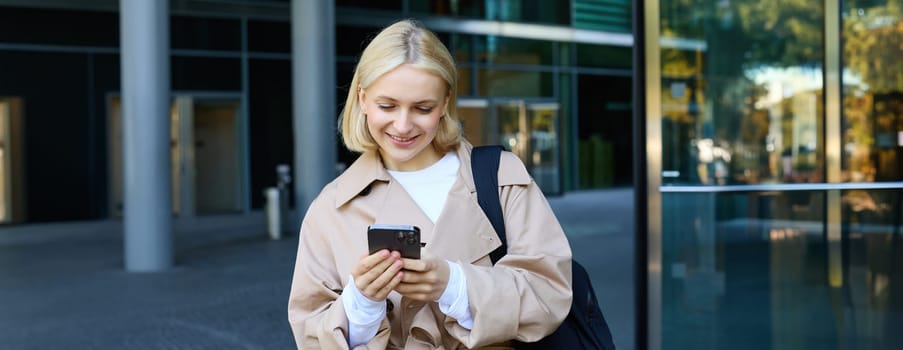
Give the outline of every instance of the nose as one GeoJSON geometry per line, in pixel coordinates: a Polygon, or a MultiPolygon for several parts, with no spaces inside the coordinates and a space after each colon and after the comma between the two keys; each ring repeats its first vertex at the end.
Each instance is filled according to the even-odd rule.
{"type": "Polygon", "coordinates": [[[402,109],[396,116],[395,120],[393,122],[393,127],[399,134],[403,135],[408,133],[413,129],[413,125],[409,111],[402,109]]]}

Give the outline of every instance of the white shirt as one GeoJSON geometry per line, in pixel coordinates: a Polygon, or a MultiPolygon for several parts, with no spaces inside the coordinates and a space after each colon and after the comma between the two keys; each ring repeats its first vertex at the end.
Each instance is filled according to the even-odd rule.
{"type": "MultiPolygon", "coordinates": [[[[399,182],[426,215],[435,223],[440,215],[447,199],[449,190],[457,179],[457,174],[460,167],[460,160],[454,152],[449,152],[433,165],[417,171],[405,172],[388,170],[389,174],[399,182]]],[[[368,342],[376,335],[380,323],[386,312],[386,303],[372,300],[363,295],[354,283],[353,277],[349,276],[349,282],[345,287],[341,296],[349,322],[349,344],[352,348],[368,342]]],[[[471,329],[473,325],[473,319],[470,311],[465,278],[463,271],[457,263],[448,261],[450,274],[447,286],[438,301],[440,311],[453,318],[464,328],[471,329]]]]}
{"type": "Polygon", "coordinates": [[[398,171],[388,170],[389,174],[400,184],[414,200],[425,214],[435,223],[440,215],[448,196],[449,191],[456,180],[460,165],[460,161],[454,152],[449,152],[434,164],[421,170],[411,171],[398,171]]]}

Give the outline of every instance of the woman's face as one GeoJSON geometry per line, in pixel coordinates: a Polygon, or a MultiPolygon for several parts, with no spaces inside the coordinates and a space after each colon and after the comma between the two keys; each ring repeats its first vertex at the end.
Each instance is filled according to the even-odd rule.
{"type": "Polygon", "coordinates": [[[448,98],[444,80],[438,76],[405,64],[383,75],[368,87],[359,91],[360,104],[366,116],[369,132],[378,145],[385,167],[390,170],[411,171],[426,168],[439,160],[442,156],[431,144],[436,135],[440,120],[446,109],[448,98]]]}

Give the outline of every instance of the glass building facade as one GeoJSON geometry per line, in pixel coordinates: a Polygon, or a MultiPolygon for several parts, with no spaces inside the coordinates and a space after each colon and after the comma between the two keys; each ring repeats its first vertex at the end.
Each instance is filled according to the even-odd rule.
{"type": "MultiPolygon", "coordinates": [[[[438,33],[459,62],[459,106],[468,138],[475,144],[500,143],[521,156],[544,191],[552,195],[582,189],[631,185],[631,134],[617,131],[631,129],[631,36],[629,0],[520,1],[369,1],[336,0],[336,106],[343,102],[356,60],[368,40],[381,28],[400,18],[416,18],[438,33]]],[[[122,216],[122,115],[118,1],[2,0],[0,8],[0,223],[100,220],[122,216]]],[[[292,112],[292,47],[289,0],[204,1],[170,0],[170,28],[172,184],[173,210],[178,217],[249,212],[264,207],[263,188],[275,185],[277,164],[292,164],[295,158],[292,112]]],[[[339,170],[356,157],[338,143],[339,170]]]]}
{"type": "Polygon", "coordinates": [[[903,8],[898,0],[838,1],[656,0],[640,2],[644,10],[645,118],[648,213],[646,284],[648,288],[647,341],[650,349],[704,348],[709,349],[893,349],[903,342],[903,231],[903,59],[903,8]]]}

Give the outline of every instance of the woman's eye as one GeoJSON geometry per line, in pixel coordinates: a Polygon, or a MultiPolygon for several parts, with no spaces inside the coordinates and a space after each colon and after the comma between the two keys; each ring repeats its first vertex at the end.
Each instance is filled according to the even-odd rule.
{"type": "Polygon", "coordinates": [[[422,113],[430,113],[433,109],[430,107],[417,107],[416,109],[422,113]]]}
{"type": "Polygon", "coordinates": [[[383,110],[389,110],[391,109],[395,107],[392,105],[379,104],[378,107],[383,110]]]}

